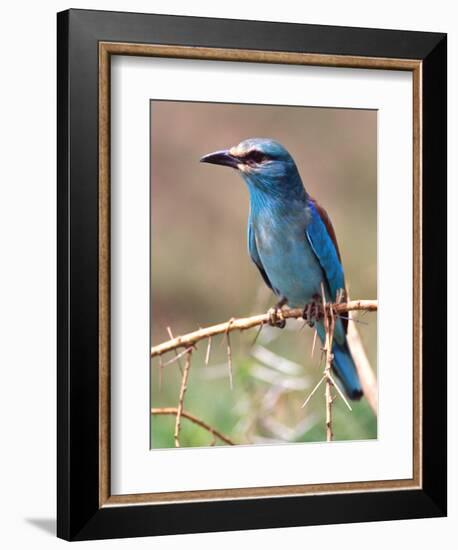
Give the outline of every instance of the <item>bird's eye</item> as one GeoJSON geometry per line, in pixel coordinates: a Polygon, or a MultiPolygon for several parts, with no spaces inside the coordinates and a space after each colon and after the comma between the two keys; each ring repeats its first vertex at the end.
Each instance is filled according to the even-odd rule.
{"type": "Polygon", "coordinates": [[[261,152],[257,150],[252,150],[245,156],[244,161],[253,164],[258,164],[268,160],[268,157],[261,152]]]}

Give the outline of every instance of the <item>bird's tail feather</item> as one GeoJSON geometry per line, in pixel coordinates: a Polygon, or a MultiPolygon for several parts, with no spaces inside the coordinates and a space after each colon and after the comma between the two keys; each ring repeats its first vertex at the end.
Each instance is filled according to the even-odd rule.
{"type": "Polygon", "coordinates": [[[333,362],[333,368],[348,397],[354,400],[358,400],[363,396],[363,391],[358,376],[355,365],[346,341],[341,345],[335,342],[332,349],[334,357],[333,362]]]}

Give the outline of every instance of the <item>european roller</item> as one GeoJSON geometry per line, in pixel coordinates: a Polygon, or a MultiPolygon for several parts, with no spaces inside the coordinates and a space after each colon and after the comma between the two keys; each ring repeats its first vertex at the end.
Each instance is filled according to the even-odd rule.
{"type": "MultiPolygon", "coordinates": [[[[323,321],[317,314],[313,320],[313,308],[321,298],[323,287],[327,301],[334,302],[339,294],[345,291],[344,272],[334,230],[327,212],[306,191],[293,158],[281,144],[271,139],[250,138],[227,150],[216,151],[201,158],[202,162],[232,167],[240,173],[248,188],[250,200],[247,234],[249,255],[259,271],[264,281],[279,299],[274,312],[286,304],[290,307],[304,308],[304,317],[314,324],[322,342],[326,336],[323,321]]],[[[346,393],[352,399],[359,399],[362,395],[362,389],[347,342],[347,320],[337,317],[333,342],[333,369],[346,393]]],[[[280,318],[279,326],[283,326],[280,318]]]]}

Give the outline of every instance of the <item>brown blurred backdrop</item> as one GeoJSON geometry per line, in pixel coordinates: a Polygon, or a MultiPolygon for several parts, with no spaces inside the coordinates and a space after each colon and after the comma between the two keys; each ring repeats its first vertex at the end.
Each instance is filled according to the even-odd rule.
{"type": "MultiPolygon", "coordinates": [[[[248,193],[240,176],[233,170],[199,163],[200,156],[218,149],[227,148],[249,137],[269,137],[280,141],[294,157],[307,190],[326,208],[334,224],[343,260],[347,283],[353,298],[375,299],[377,295],[377,111],[342,109],[151,101],[151,336],[153,345],[167,339],[167,325],[177,334],[236,317],[263,312],[275,302],[248,256],[246,240],[246,222],[248,214],[248,193]]],[[[249,343],[255,334],[234,336],[234,390],[229,390],[224,346],[215,343],[210,366],[202,368],[204,349],[195,355],[186,398],[186,409],[223,431],[241,443],[288,441],[319,441],[324,439],[324,406],[322,396],[315,396],[304,410],[299,406],[320,377],[319,353],[310,358],[312,329],[300,330],[299,322],[290,322],[287,330],[268,330],[254,350],[249,343]],[[290,368],[290,375],[279,368],[283,360],[290,368]],[[265,350],[275,355],[266,357],[265,350]]],[[[337,402],[335,409],[335,439],[362,439],[376,437],[376,421],[364,400],[350,413],[337,402]]],[[[153,407],[177,406],[180,376],[177,364],[164,368],[162,385],[159,389],[158,364],[153,361],[151,400],[153,407]]],[[[173,447],[173,418],[153,417],[151,424],[151,447],[173,447]]],[[[374,369],[376,365],[376,315],[369,313],[358,326],[374,369]]],[[[212,438],[202,430],[183,420],[182,445],[193,446],[208,445],[212,438]]]]}

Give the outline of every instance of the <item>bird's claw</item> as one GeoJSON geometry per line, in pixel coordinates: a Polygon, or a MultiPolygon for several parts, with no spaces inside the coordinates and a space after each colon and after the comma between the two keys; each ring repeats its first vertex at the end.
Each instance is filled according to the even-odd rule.
{"type": "Polygon", "coordinates": [[[314,296],[311,302],[305,305],[302,316],[305,321],[306,321],[310,327],[313,327],[318,320],[322,317],[321,305],[321,301],[319,296],[314,296]]]}
{"type": "Polygon", "coordinates": [[[286,326],[286,321],[283,316],[282,309],[276,306],[269,309],[268,314],[269,314],[269,318],[268,322],[270,326],[282,329],[286,326]]]}

